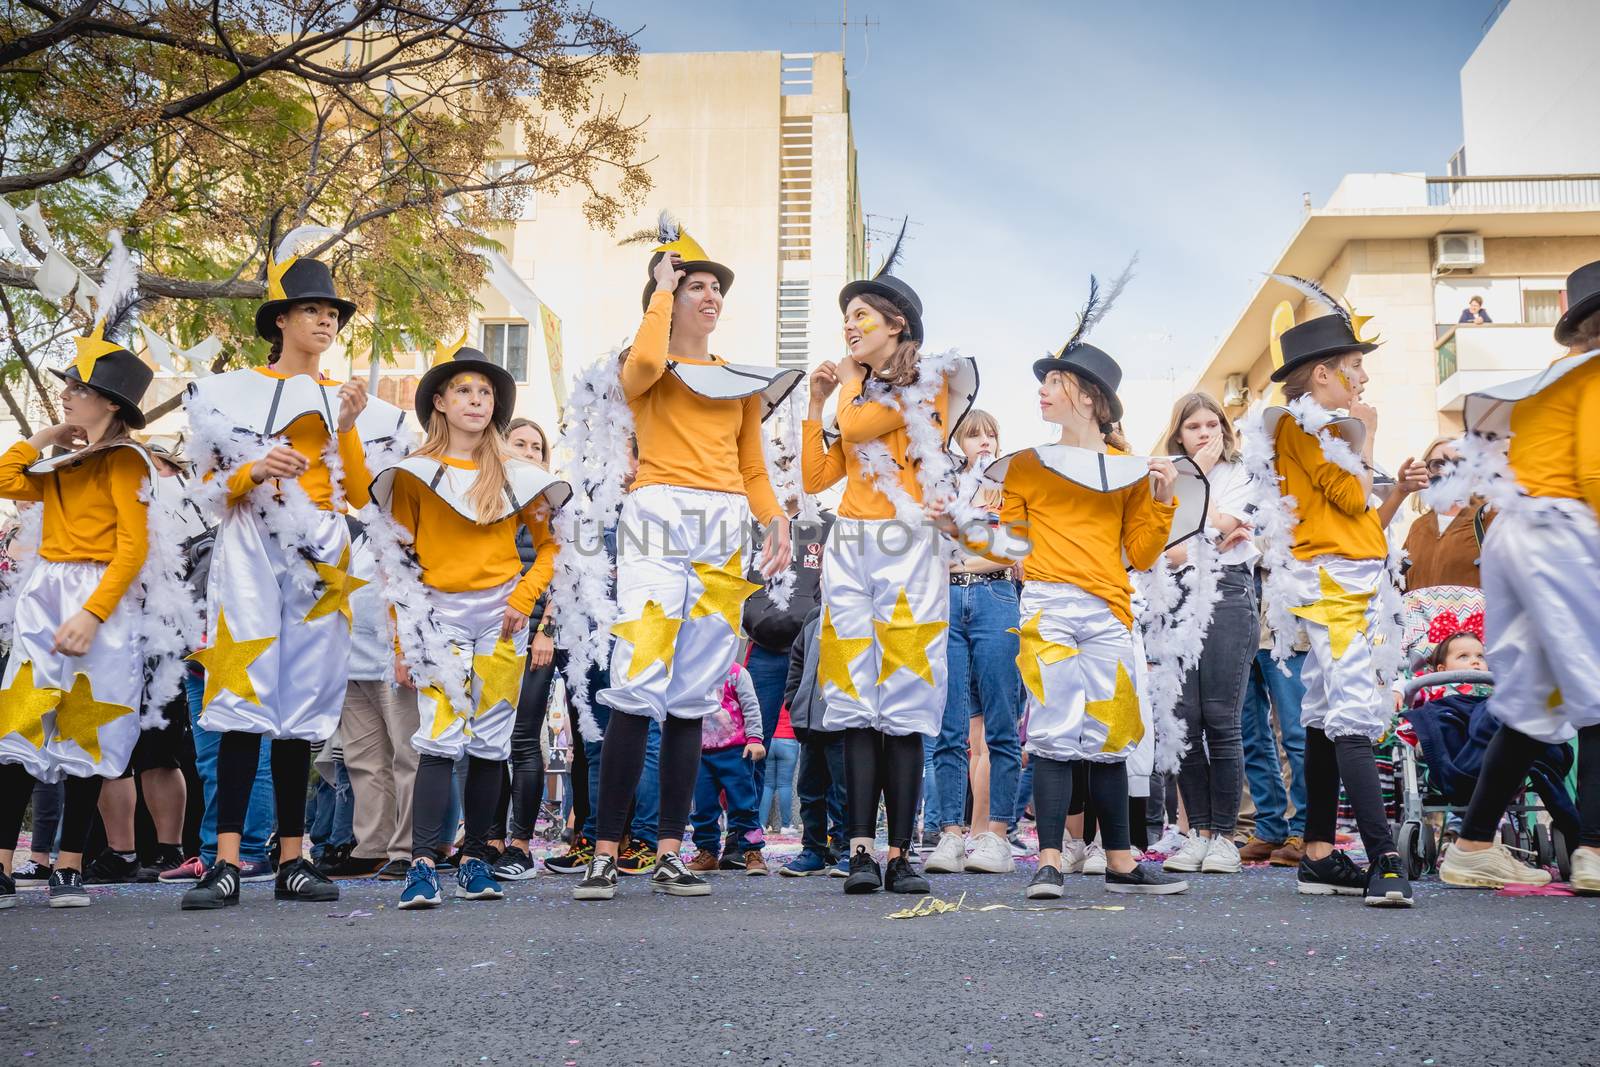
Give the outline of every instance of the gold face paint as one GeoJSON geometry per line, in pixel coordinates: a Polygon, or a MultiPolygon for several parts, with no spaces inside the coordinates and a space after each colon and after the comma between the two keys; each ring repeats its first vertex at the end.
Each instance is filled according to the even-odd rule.
{"type": "Polygon", "coordinates": [[[869,334],[876,331],[881,325],[880,321],[874,317],[868,316],[859,320],[857,324],[859,331],[864,335],[869,334]]]}
{"type": "Polygon", "coordinates": [[[1347,389],[1351,388],[1350,382],[1344,371],[1342,369],[1337,372],[1338,379],[1343,386],[1347,389]]]}

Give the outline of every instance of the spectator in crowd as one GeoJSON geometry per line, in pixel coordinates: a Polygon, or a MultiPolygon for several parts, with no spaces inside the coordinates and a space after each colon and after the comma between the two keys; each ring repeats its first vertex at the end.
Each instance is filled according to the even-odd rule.
{"type": "MultiPolygon", "coordinates": [[[[1479,500],[1467,504],[1453,503],[1443,509],[1428,509],[1412,523],[1405,544],[1408,563],[1405,580],[1407,590],[1411,591],[1443,585],[1480,587],[1479,562],[1482,539],[1491,518],[1490,510],[1479,500]]],[[[1432,442],[1422,456],[1429,479],[1444,478],[1459,458],[1454,437],[1442,436],[1432,442]]]]}
{"type": "Polygon", "coordinates": [[[1484,309],[1482,297],[1475,295],[1469,299],[1467,308],[1463,309],[1458,320],[1459,324],[1488,324],[1493,321],[1484,309]]]}

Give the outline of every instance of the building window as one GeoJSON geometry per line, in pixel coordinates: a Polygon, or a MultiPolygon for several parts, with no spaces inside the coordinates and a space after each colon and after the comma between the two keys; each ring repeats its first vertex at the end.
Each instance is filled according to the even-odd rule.
{"type": "Polygon", "coordinates": [[[809,281],[803,280],[780,281],[779,290],[778,345],[777,360],[779,366],[804,368],[809,366],[809,328],[811,293],[809,281]]]}
{"type": "Polygon", "coordinates": [[[1558,290],[1523,290],[1523,319],[1525,323],[1535,325],[1554,325],[1561,315],[1560,301],[1562,293],[1558,290]]]}
{"type": "Polygon", "coordinates": [[[482,327],[483,335],[483,351],[490,361],[506,369],[516,382],[525,384],[528,380],[528,326],[524,323],[484,323],[482,327]]]}

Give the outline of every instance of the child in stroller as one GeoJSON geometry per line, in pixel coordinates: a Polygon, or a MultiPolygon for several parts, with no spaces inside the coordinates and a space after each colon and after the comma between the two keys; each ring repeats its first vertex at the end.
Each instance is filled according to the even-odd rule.
{"type": "MultiPolygon", "coordinates": [[[[1488,743],[1499,725],[1487,709],[1494,681],[1487,671],[1482,638],[1481,592],[1460,587],[1435,587],[1408,596],[1408,647],[1418,668],[1402,689],[1407,709],[1396,732],[1395,761],[1400,782],[1400,827],[1395,838],[1414,878],[1437,864],[1449,822],[1470,801],[1488,743]],[[1429,816],[1443,815],[1446,825],[1435,826],[1429,816]],[[1453,605],[1429,613],[1429,609],[1447,602],[1453,605]]],[[[1503,843],[1537,856],[1540,865],[1558,866],[1565,876],[1569,859],[1568,842],[1577,842],[1578,812],[1565,783],[1574,763],[1570,746],[1549,744],[1530,770],[1527,791],[1536,795],[1539,803],[1517,802],[1508,809],[1500,830],[1503,843]],[[1537,818],[1540,812],[1548,813],[1548,823],[1537,818]]]]}

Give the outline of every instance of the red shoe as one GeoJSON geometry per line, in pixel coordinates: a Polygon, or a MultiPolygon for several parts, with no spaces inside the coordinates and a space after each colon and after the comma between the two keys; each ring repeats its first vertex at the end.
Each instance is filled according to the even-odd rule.
{"type": "Polygon", "coordinates": [[[205,867],[198,856],[186,859],[178,866],[161,872],[158,877],[158,881],[165,884],[188,883],[198,882],[205,873],[205,867]]]}

